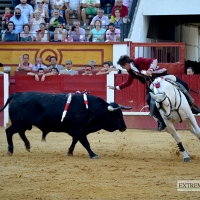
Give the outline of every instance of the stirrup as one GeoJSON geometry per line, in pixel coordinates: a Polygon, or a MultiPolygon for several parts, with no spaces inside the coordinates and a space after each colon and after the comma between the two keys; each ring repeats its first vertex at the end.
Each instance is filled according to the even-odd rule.
{"type": "Polygon", "coordinates": [[[200,110],[196,105],[192,104],[191,107],[192,113],[195,114],[199,114],[200,112],[200,110]]]}

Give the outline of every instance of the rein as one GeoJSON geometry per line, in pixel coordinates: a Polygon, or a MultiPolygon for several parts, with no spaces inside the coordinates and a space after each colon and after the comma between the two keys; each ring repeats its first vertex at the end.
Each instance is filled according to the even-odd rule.
{"type": "MultiPolygon", "coordinates": [[[[179,109],[181,105],[182,100],[181,98],[181,94],[180,90],[177,89],[177,90],[179,94],[180,99],[178,107],[176,109],[177,104],[177,100],[176,96],[177,97],[175,89],[174,85],[173,87],[175,95],[175,102],[174,107],[176,108],[172,109],[172,104],[170,98],[166,95],[164,99],[163,100],[158,102],[158,101],[155,102],[159,103],[160,107],[161,108],[157,108],[160,110],[160,109],[165,113],[167,112],[163,109],[162,102],[163,102],[167,99],[168,99],[170,106],[170,111],[168,115],[166,115],[164,114],[165,117],[169,118],[169,116],[173,113],[171,112],[176,111],[180,119],[180,124],[182,121],[182,120],[181,116],[179,112],[179,109]]],[[[159,94],[158,92],[157,94],[159,94]]]]}

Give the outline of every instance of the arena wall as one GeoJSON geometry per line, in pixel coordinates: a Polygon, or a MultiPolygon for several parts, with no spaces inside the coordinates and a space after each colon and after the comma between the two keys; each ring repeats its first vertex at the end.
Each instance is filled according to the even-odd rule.
{"type": "MultiPolygon", "coordinates": [[[[15,92],[38,91],[42,92],[55,93],[66,93],[86,90],[93,95],[98,96],[104,99],[105,101],[110,102],[114,101],[122,105],[130,106],[133,108],[127,112],[123,112],[125,121],[128,128],[145,129],[156,129],[157,125],[153,118],[148,115],[149,113],[148,108],[143,108],[147,105],[146,102],[146,92],[145,85],[143,85],[134,79],[134,83],[129,87],[121,91],[115,91],[107,89],[107,85],[117,85],[121,83],[126,80],[128,75],[116,75],[112,74],[105,76],[97,76],[95,75],[91,76],[73,75],[75,76],[63,75],[46,77],[46,79],[43,83],[42,81],[36,82],[33,77],[28,76],[24,73],[16,72],[15,77],[15,84],[16,88],[15,92]]],[[[200,84],[198,84],[199,75],[189,76],[183,74],[182,79],[186,81],[189,85],[192,90],[191,93],[192,96],[195,100],[195,104],[200,107],[200,101],[197,92],[200,91],[200,84]]],[[[176,129],[186,129],[186,123],[184,122],[176,125],[176,129]]],[[[196,117],[198,123],[200,123],[199,117],[196,117]]],[[[3,95],[2,91],[0,95],[3,95]]],[[[1,125],[5,124],[1,122],[1,125]]],[[[1,116],[1,121],[3,118],[1,116]]],[[[0,104],[3,105],[3,102],[0,104]]]]}

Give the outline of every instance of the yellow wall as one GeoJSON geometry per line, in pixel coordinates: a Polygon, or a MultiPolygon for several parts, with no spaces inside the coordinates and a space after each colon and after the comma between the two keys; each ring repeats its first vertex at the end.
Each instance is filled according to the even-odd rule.
{"type": "Polygon", "coordinates": [[[29,54],[30,58],[29,60],[33,65],[36,57],[42,57],[44,65],[50,65],[49,58],[51,56],[57,56],[58,59],[57,64],[64,64],[67,59],[72,59],[74,69],[77,67],[83,67],[88,64],[90,60],[96,60],[98,66],[100,67],[104,61],[113,61],[113,45],[108,43],[53,43],[55,42],[47,43],[18,43],[20,42],[14,43],[10,43],[0,42],[0,62],[5,66],[10,66],[12,70],[10,75],[14,75],[14,72],[19,63],[19,57],[26,53],[29,54]]]}

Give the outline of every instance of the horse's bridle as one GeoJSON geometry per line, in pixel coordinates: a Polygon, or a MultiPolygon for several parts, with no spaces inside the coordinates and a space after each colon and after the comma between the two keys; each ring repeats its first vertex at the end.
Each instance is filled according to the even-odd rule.
{"type": "MultiPolygon", "coordinates": [[[[180,120],[181,123],[182,121],[182,119],[180,114],[179,111],[180,106],[182,101],[181,96],[180,90],[177,89],[179,93],[180,99],[180,101],[178,106],[176,109],[176,104],[177,102],[176,97],[176,93],[175,88],[174,90],[175,96],[175,102],[174,109],[172,109],[172,104],[170,98],[166,95],[161,101],[157,101],[155,102],[159,104],[159,106],[158,110],[162,110],[164,114],[164,115],[168,120],[173,111],[176,111],[178,113],[180,120]],[[162,105],[162,101],[163,102],[167,99],[168,99],[170,106],[170,111],[168,115],[165,114],[166,112],[163,107],[162,105]]],[[[159,94],[163,94],[161,93],[156,93],[159,94]]],[[[174,88],[174,85],[173,87],[174,88]]]]}

